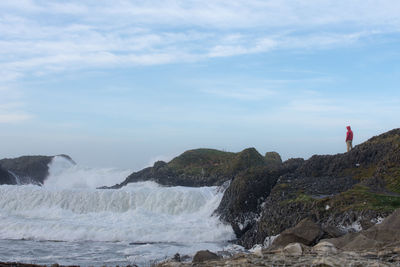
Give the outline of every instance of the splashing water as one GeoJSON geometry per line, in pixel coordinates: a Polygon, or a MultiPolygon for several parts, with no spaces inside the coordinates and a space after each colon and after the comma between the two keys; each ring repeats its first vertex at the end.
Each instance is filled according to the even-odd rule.
{"type": "Polygon", "coordinates": [[[0,244],[6,242],[5,250],[0,251],[0,260],[5,261],[15,260],[35,262],[32,257],[20,250],[21,254],[15,253],[22,244],[14,240],[28,240],[29,246],[37,246],[37,241],[48,245],[52,258],[45,252],[33,253],[39,263],[50,263],[96,265],[96,258],[108,256],[103,263],[116,257],[120,260],[111,261],[121,265],[121,257],[125,260],[134,258],[137,263],[172,255],[178,252],[190,254],[200,249],[220,250],[227,241],[235,238],[230,226],[222,224],[217,218],[210,215],[218,206],[223,194],[217,187],[192,188],[188,187],[164,187],[152,182],[143,182],[131,184],[118,190],[100,190],[95,188],[104,185],[111,185],[122,181],[132,171],[126,170],[83,168],[62,157],[56,157],[49,165],[49,175],[43,187],[31,185],[16,186],[6,185],[0,186],[0,244]],[[81,244],[85,249],[97,244],[104,249],[99,250],[102,255],[94,253],[92,257],[82,260],[78,252],[74,257],[79,262],[74,262],[62,256],[71,244],[81,244]],[[118,252],[112,249],[117,243],[119,247],[118,252]],[[59,249],[61,255],[54,256],[59,249]],[[6,258],[16,254],[14,258],[6,258]],[[48,241],[63,241],[61,243],[48,241]],[[104,250],[111,254],[104,254],[104,250]]]}

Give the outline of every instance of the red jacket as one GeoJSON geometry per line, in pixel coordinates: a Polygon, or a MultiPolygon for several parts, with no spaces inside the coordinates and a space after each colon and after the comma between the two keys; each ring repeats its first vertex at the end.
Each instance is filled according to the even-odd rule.
{"type": "Polygon", "coordinates": [[[350,127],[351,126],[348,126],[346,127],[348,131],[347,132],[346,137],[346,141],[352,141],[353,139],[353,133],[350,127]]]}

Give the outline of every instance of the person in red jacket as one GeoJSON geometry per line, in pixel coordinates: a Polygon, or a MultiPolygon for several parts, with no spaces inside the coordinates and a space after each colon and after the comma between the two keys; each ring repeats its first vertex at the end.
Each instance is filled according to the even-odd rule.
{"type": "Polygon", "coordinates": [[[347,152],[349,152],[353,147],[352,148],[353,133],[350,126],[345,127],[347,128],[346,140],[347,148],[347,152]]]}

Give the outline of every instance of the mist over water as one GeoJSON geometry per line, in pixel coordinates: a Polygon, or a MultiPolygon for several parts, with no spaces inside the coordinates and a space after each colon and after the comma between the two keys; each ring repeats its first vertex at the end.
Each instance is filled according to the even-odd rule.
{"type": "MultiPolygon", "coordinates": [[[[60,253],[67,248],[66,244],[81,244],[85,247],[90,247],[95,242],[112,256],[126,259],[134,255],[138,264],[144,259],[157,258],[179,252],[191,254],[200,249],[219,249],[235,236],[230,226],[222,224],[212,213],[218,206],[223,194],[215,187],[192,188],[188,187],[164,187],[152,182],[134,183],[117,190],[101,190],[95,188],[104,185],[112,185],[122,181],[132,172],[128,170],[102,169],[83,168],[62,157],[56,157],[49,166],[49,175],[43,187],[33,185],[15,186],[6,185],[0,186],[0,239],[14,249],[15,240],[31,240],[33,246],[39,241],[63,241],[62,245],[58,242],[51,242],[51,253],[54,254],[60,247],[60,253]],[[112,247],[117,245],[109,242],[116,242],[122,247],[112,255],[112,247]],[[148,245],[135,246],[128,243],[143,243],[148,245]]],[[[37,254],[38,262],[47,263],[52,262],[46,252],[37,254]]],[[[75,264],[72,258],[68,261],[59,255],[53,262],[75,264]]],[[[6,261],[13,260],[23,261],[23,259],[7,259],[7,251],[0,253],[0,260],[6,261]]],[[[93,265],[95,259],[82,261],[78,260],[81,265],[93,265]]],[[[81,258],[77,253],[76,258],[81,258]]],[[[25,255],[21,250],[21,255],[25,255]]]]}
{"type": "Polygon", "coordinates": [[[110,186],[121,182],[134,171],[130,170],[123,170],[108,168],[93,168],[83,167],[75,164],[66,158],[61,156],[56,156],[49,165],[49,175],[44,184],[44,188],[67,189],[94,189],[101,186],[110,186]]]}

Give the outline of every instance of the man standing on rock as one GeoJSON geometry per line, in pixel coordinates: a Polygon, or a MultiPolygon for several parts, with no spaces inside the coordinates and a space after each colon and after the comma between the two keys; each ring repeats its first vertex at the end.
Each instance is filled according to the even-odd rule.
{"type": "Polygon", "coordinates": [[[350,126],[345,127],[347,128],[346,140],[347,148],[347,152],[349,152],[353,147],[352,148],[353,133],[350,126]]]}

